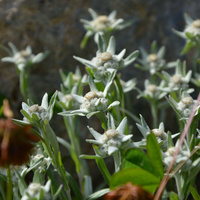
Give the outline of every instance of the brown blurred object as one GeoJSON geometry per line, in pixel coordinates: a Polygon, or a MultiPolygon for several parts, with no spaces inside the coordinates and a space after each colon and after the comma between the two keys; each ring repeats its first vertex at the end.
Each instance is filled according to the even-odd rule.
{"type": "Polygon", "coordinates": [[[128,183],[123,186],[118,188],[106,194],[103,199],[106,200],[153,200],[153,195],[152,195],[143,189],[139,186],[135,185],[130,184],[132,183],[128,183]]]}
{"type": "MultiPolygon", "coordinates": [[[[33,142],[35,142],[39,141],[39,137],[33,134],[31,131],[32,126],[31,125],[21,126],[14,124],[12,120],[10,119],[0,119],[0,167],[6,167],[9,165],[21,165],[29,161],[29,156],[35,146],[33,142]]],[[[12,118],[14,116],[9,104],[8,100],[7,99],[3,101],[3,112],[4,116],[8,118],[12,118]]]]}
{"type": "Polygon", "coordinates": [[[29,156],[35,146],[33,142],[35,142],[39,141],[39,138],[31,132],[31,125],[27,125],[22,127],[15,124],[9,119],[0,119],[0,165],[1,167],[5,167],[9,165],[21,165],[29,161],[29,156]]]}

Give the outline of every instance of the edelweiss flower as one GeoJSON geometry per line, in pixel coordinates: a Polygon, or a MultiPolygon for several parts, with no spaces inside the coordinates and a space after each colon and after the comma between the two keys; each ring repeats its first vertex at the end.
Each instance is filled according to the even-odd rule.
{"type": "MultiPolygon", "coordinates": [[[[185,163],[184,167],[180,168],[183,170],[187,170],[191,168],[192,166],[192,161],[189,159],[188,161],[187,159],[190,157],[190,150],[187,144],[187,142],[185,142],[182,146],[180,151],[178,155],[177,156],[176,161],[176,165],[186,160],[187,160],[187,162],[185,163]]],[[[179,140],[178,139],[175,145],[175,146],[168,147],[167,151],[163,153],[164,160],[163,161],[168,167],[171,163],[173,159],[173,157],[177,149],[179,144],[179,140]]]]}
{"type": "Polygon", "coordinates": [[[96,43],[98,41],[97,36],[98,38],[97,34],[104,34],[112,32],[112,31],[124,29],[126,27],[131,23],[123,24],[124,20],[120,18],[121,19],[116,19],[116,16],[117,12],[115,11],[111,12],[108,16],[104,15],[98,15],[93,9],[89,8],[88,10],[92,17],[93,18],[92,21],[90,21],[83,19],[79,20],[83,23],[84,27],[87,31],[81,44],[82,49],[86,45],[87,41],[90,36],[95,35],[95,39],[96,43]]]}
{"type": "Polygon", "coordinates": [[[133,78],[131,79],[126,82],[121,79],[120,80],[121,85],[124,93],[126,93],[134,89],[136,85],[136,80],[137,79],[133,78]]]}
{"type": "MultiPolygon", "coordinates": [[[[193,110],[196,103],[196,100],[192,100],[194,99],[186,92],[183,92],[181,96],[181,100],[178,102],[176,102],[170,95],[169,100],[170,102],[173,107],[177,112],[182,119],[188,119],[190,116],[193,110]]],[[[196,111],[195,115],[197,115],[199,111],[199,108],[200,106],[198,106],[196,111]]]]}
{"type": "Polygon", "coordinates": [[[162,89],[164,91],[169,92],[183,90],[188,92],[189,93],[193,92],[193,89],[188,89],[189,87],[189,83],[192,75],[192,71],[190,69],[186,74],[186,65],[184,61],[183,65],[184,66],[182,66],[180,61],[178,60],[176,65],[175,74],[171,76],[167,72],[163,71],[162,73],[166,80],[166,82],[168,86],[162,89]]]}
{"type": "Polygon", "coordinates": [[[166,150],[167,146],[167,141],[168,135],[165,131],[164,125],[163,122],[161,122],[158,128],[150,129],[146,122],[142,116],[141,114],[140,116],[141,120],[141,124],[136,123],[136,125],[142,134],[144,138],[142,141],[138,142],[135,143],[135,145],[143,147],[146,146],[146,139],[149,134],[152,133],[155,135],[159,145],[160,145],[162,150],[166,150]]]}
{"type": "Polygon", "coordinates": [[[89,118],[93,115],[98,113],[107,111],[108,109],[119,104],[121,102],[115,101],[109,105],[109,101],[106,97],[109,89],[112,83],[116,73],[116,71],[112,71],[114,72],[110,75],[109,80],[103,92],[98,90],[92,78],[90,76],[89,81],[89,83],[91,91],[85,94],[85,97],[74,94],[71,94],[74,99],[80,104],[80,109],[71,111],[65,111],[58,114],[65,116],[70,116],[75,115],[86,116],[89,118]]]}
{"type": "Polygon", "coordinates": [[[165,48],[163,45],[158,51],[157,49],[157,45],[155,41],[154,41],[151,46],[151,52],[149,55],[142,47],[140,51],[141,51],[142,59],[138,59],[139,64],[134,65],[141,70],[149,71],[151,75],[155,74],[156,72],[161,70],[163,69],[167,69],[173,67],[174,67],[174,63],[168,63],[167,65],[165,59],[164,61],[165,48]]]}
{"type": "Polygon", "coordinates": [[[52,159],[50,157],[46,157],[41,153],[39,153],[33,156],[32,157],[30,164],[30,167],[35,166],[36,166],[40,173],[46,171],[49,167],[52,162],[52,159]]]}
{"type": "Polygon", "coordinates": [[[46,92],[42,99],[42,102],[40,106],[37,104],[32,104],[32,102],[28,101],[28,104],[27,104],[23,102],[22,104],[22,108],[21,113],[22,113],[24,117],[23,121],[21,120],[14,120],[15,122],[23,124],[31,124],[35,126],[42,125],[46,120],[49,121],[50,121],[53,115],[53,109],[55,102],[55,101],[57,94],[57,90],[51,98],[50,103],[48,103],[48,95],[46,92]]]}
{"type": "Polygon", "coordinates": [[[183,32],[175,30],[174,31],[176,34],[186,40],[186,43],[184,49],[182,50],[182,54],[184,54],[188,52],[190,48],[194,46],[198,46],[200,41],[200,19],[193,20],[188,14],[185,14],[184,16],[186,24],[186,27],[183,32]]]}
{"type": "Polygon", "coordinates": [[[88,127],[89,130],[94,137],[95,139],[96,140],[88,139],[86,141],[96,145],[98,145],[97,154],[98,155],[101,157],[106,157],[111,155],[115,152],[120,151],[118,150],[127,148],[131,141],[130,138],[134,135],[124,135],[126,126],[127,124],[127,118],[125,117],[121,122],[117,128],[115,128],[114,119],[110,120],[110,126],[108,122],[108,130],[105,131],[104,134],[101,134],[96,131],[92,128],[88,127]]]}
{"type": "Polygon", "coordinates": [[[41,62],[47,55],[48,54],[47,52],[43,53],[40,53],[36,55],[32,54],[32,50],[30,46],[28,46],[24,49],[26,50],[17,51],[19,50],[10,42],[8,44],[11,49],[11,51],[8,49],[4,47],[6,51],[10,54],[10,57],[6,57],[2,58],[2,61],[5,62],[9,62],[14,63],[17,67],[19,71],[23,71],[27,66],[41,62]]]}
{"type": "Polygon", "coordinates": [[[163,91],[162,90],[163,87],[164,89],[165,83],[164,81],[161,81],[159,85],[154,84],[150,83],[150,81],[149,80],[145,80],[144,85],[145,86],[145,90],[143,92],[139,89],[137,87],[137,89],[139,93],[138,98],[143,97],[149,99],[156,99],[158,100],[163,98],[167,93],[163,91]]]}
{"type": "Polygon", "coordinates": [[[105,44],[103,44],[103,41],[101,37],[99,36],[100,37],[98,43],[99,49],[96,54],[96,58],[95,56],[91,61],[78,57],[74,56],[74,58],[91,69],[91,71],[97,81],[101,81],[105,79],[113,70],[113,69],[118,70],[123,68],[127,66],[133,62],[137,57],[139,52],[137,51],[135,51],[128,56],[127,58],[123,59],[126,51],[124,48],[117,56],[115,53],[115,46],[116,46],[114,37],[111,37],[107,48],[105,48],[105,44]]]}
{"type": "Polygon", "coordinates": [[[43,196],[42,200],[43,199],[48,200],[52,199],[50,197],[50,193],[49,193],[51,186],[51,180],[50,180],[48,181],[47,181],[46,185],[43,186],[39,183],[33,183],[29,184],[28,188],[25,190],[24,194],[21,199],[22,200],[39,199],[43,196]]]}

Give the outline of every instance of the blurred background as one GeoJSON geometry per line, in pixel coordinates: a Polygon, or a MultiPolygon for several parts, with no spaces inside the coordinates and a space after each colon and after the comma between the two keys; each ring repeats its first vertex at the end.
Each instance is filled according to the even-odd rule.
{"type": "MultiPolygon", "coordinates": [[[[200,18],[200,5],[199,0],[137,0],[117,0],[113,1],[103,0],[36,0],[32,1],[28,0],[0,0],[0,45],[7,46],[8,42],[11,42],[20,50],[24,49],[27,45],[31,45],[34,54],[48,50],[50,53],[48,57],[39,64],[33,66],[31,70],[31,86],[33,91],[37,96],[39,105],[44,92],[52,94],[55,90],[59,90],[61,81],[59,73],[59,69],[66,71],[74,71],[76,66],[79,65],[83,73],[85,73],[84,67],[73,59],[73,55],[88,59],[93,59],[98,48],[91,37],[85,49],[80,49],[80,44],[86,32],[79,20],[84,19],[91,20],[91,16],[88,12],[88,8],[92,8],[100,15],[109,15],[113,10],[117,10],[117,18],[122,18],[126,21],[133,20],[134,22],[131,26],[122,31],[115,32],[117,53],[126,48],[126,55],[142,47],[148,51],[153,40],[158,41],[158,47],[166,46],[166,55],[165,57],[168,62],[178,59],[187,60],[187,67],[192,62],[189,54],[183,57],[180,56],[180,52],[184,45],[185,41],[173,33],[172,29],[183,31],[185,27],[184,13],[187,13],[194,19],[200,18]]],[[[8,98],[15,113],[15,117],[21,119],[22,117],[19,111],[23,100],[19,90],[19,82],[16,68],[13,64],[0,62],[0,95],[8,98]]],[[[149,116],[149,108],[145,100],[137,101],[136,97],[137,93],[134,91],[129,93],[129,98],[131,98],[132,105],[131,109],[136,115],[142,113],[147,122],[151,123],[149,116]]],[[[149,74],[136,69],[133,64],[121,72],[122,78],[126,81],[137,76],[139,86],[143,87],[143,82],[149,74]]],[[[58,134],[62,134],[63,128],[57,124],[62,124],[61,117],[52,122],[54,129],[58,134]]],[[[7,56],[6,52],[0,49],[0,58],[7,56]]],[[[134,130],[134,134],[138,132],[138,130],[134,130]]],[[[167,130],[172,127],[166,127],[167,130]]]]}

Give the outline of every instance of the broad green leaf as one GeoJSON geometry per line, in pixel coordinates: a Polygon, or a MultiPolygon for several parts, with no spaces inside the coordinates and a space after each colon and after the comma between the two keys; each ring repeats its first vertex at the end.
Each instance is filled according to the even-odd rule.
{"type": "Polygon", "coordinates": [[[127,168],[129,169],[124,169],[113,175],[110,180],[110,188],[111,190],[118,186],[123,185],[129,182],[133,184],[134,185],[138,185],[142,187],[146,190],[151,193],[154,193],[160,183],[160,179],[147,171],[144,170],[140,168],[127,168]]]}
{"type": "Polygon", "coordinates": [[[174,192],[170,192],[170,197],[169,195],[170,199],[171,200],[179,200],[179,199],[178,195],[174,192]]]}
{"type": "Polygon", "coordinates": [[[126,153],[122,164],[123,168],[141,168],[153,174],[154,172],[154,171],[149,158],[148,157],[144,152],[138,149],[136,149],[132,148],[134,149],[129,149],[126,153]]]}
{"type": "Polygon", "coordinates": [[[162,159],[161,151],[158,143],[154,134],[153,135],[152,133],[147,136],[147,152],[149,157],[154,170],[154,174],[159,177],[162,178],[164,174],[162,159]]]}

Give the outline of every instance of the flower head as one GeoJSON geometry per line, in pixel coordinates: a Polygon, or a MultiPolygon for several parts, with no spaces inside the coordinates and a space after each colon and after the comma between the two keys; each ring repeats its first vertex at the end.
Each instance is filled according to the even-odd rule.
{"type": "Polygon", "coordinates": [[[165,77],[165,82],[166,80],[167,87],[161,89],[164,91],[168,92],[177,91],[181,90],[186,91],[189,93],[190,93],[194,90],[193,89],[189,89],[189,83],[192,75],[192,71],[191,70],[186,73],[186,63],[184,62],[182,67],[181,61],[180,63],[179,59],[176,64],[175,72],[172,76],[166,72],[164,71],[162,72],[164,77],[165,77]]]}
{"type": "Polygon", "coordinates": [[[190,49],[190,48],[194,46],[198,46],[200,41],[200,19],[195,19],[195,20],[187,14],[184,15],[186,25],[185,29],[181,32],[181,31],[174,30],[174,31],[176,34],[184,39],[185,39],[186,43],[181,53],[183,54],[187,53],[190,49]]]}
{"type": "Polygon", "coordinates": [[[88,60],[78,57],[74,56],[74,58],[91,69],[96,81],[100,81],[105,80],[106,76],[107,78],[113,70],[118,70],[123,68],[127,66],[133,62],[137,57],[139,52],[135,51],[128,56],[127,58],[123,59],[126,51],[124,48],[119,54],[115,54],[115,41],[114,37],[110,37],[109,43],[107,47],[106,46],[100,35],[99,37],[98,43],[99,49],[96,54],[96,58],[95,56],[92,60],[88,60]]]}
{"type": "Polygon", "coordinates": [[[39,170],[39,173],[45,172],[49,167],[52,162],[52,159],[50,157],[46,157],[41,153],[43,152],[39,152],[35,155],[33,155],[30,163],[30,167],[35,166],[37,167],[37,170],[39,170]]]}
{"type": "Polygon", "coordinates": [[[163,81],[161,81],[159,85],[154,84],[156,83],[152,83],[148,80],[145,80],[144,85],[145,88],[144,91],[141,91],[138,87],[137,89],[139,93],[138,98],[143,97],[147,99],[153,99],[157,100],[161,99],[167,94],[166,92],[162,90],[165,86],[165,82],[163,81]]]}
{"type": "MultiPolygon", "coordinates": [[[[189,148],[187,144],[187,142],[185,142],[181,147],[181,149],[178,155],[177,156],[175,164],[176,165],[184,161],[187,161],[184,167],[183,169],[182,167],[182,170],[186,169],[187,170],[191,168],[192,166],[192,162],[189,158],[191,153],[190,152],[189,148]]],[[[179,140],[178,139],[175,145],[176,146],[169,146],[166,152],[163,153],[163,158],[164,156],[163,162],[168,166],[170,165],[173,159],[173,157],[177,149],[179,144],[179,140]]]]}
{"type": "Polygon", "coordinates": [[[94,37],[96,42],[98,41],[98,34],[99,34],[103,35],[114,31],[123,29],[129,25],[130,23],[123,24],[124,20],[120,18],[121,19],[116,19],[116,16],[117,12],[115,11],[111,12],[108,16],[106,15],[98,15],[93,9],[89,8],[88,10],[91,15],[92,19],[91,21],[85,20],[86,19],[81,19],[82,24],[83,22],[84,27],[87,31],[83,40],[81,44],[81,47],[84,48],[86,44],[89,37],[93,35],[96,37],[94,37]]]}
{"type": "MultiPolygon", "coordinates": [[[[175,110],[179,115],[181,118],[182,119],[188,119],[190,116],[192,112],[197,101],[192,98],[187,92],[183,92],[181,95],[181,98],[179,102],[176,102],[170,95],[169,100],[169,101],[175,110]]],[[[199,110],[199,108],[200,106],[198,106],[195,113],[195,117],[198,114],[199,110]]]]}
{"type": "Polygon", "coordinates": [[[101,157],[106,157],[111,155],[115,152],[119,151],[121,149],[125,149],[130,144],[132,135],[124,135],[126,126],[127,124],[127,118],[125,117],[116,129],[112,116],[109,116],[110,119],[108,121],[108,130],[107,130],[102,134],[99,133],[92,128],[88,127],[91,134],[94,136],[95,140],[89,139],[86,140],[86,141],[96,145],[98,145],[97,152],[95,153],[101,157]]]}
{"type": "Polygon", "coordinates": [[[140,116],[141,120],[141,124],[136,124],[138,128],[142,134],[144,138],[140,142],[134,143],[138,146],[142,147],[146,146],[146,139],[149,134],[152,133],[155,135],[158,143],[161,147],[162,150],[166,150],[167,146],[167,143],[168,135],[165,131],[164,125],[163,122],[161,122],[158,128],[150,129],[150,128],[147,124],[143,117],[142,116],[141,114],[140,116]]]}
{"type": "Polygon", "coordinates": [[[15,122],[23,124],[31,124],[35,126],[39,126],[44,124],[45,121],[50,121],[53,115],[53,109],[57,95],[57,90],[52,96],[49,103],[48,102],[48,95],[46,92],[44,96],[43,96],[41,105],[35,104],[33,104],[29,99],[28,104],[27,104],[23,102],[22,104],[22,108],[21,112],[23,115],[24,116],[23,121],[21,120],[14,120],[15,122]]]}
{"type": "Polygon", "coordinates": [[[154,41],[151,46],[151,52],[148,54],[142,47],[141,51],[142,59],[138,59],[139,64],[136,64],[135,66],[140,69],[145,71],[149,71],[151,75],[152,75],[161,70],[166,69],[173,67],[174,67],[173,63],[169,63],[167,64],[164,58],[165,52],[165,47],[163,46],[159,49],[157,51],[157,43],[154,41]]]}
{"type": "Polygon", "coordinates": [[[44,186],[39,183],[33,183],[29,184],[28,188],[25,190],[24,194],[21,199],[22,200],[37,199],[41,199],[41,197],[43,197],[42,199],[46,200],[50,200],[51,199],[50,195],[50,191],[49,193],[51,186],[51,180],[47,181],[46,185],[44,185],[44,186]]]}
{"type": "Polygon", "coordinates": [[[70,116],[75,115],[86,116],[89,118],[93,115],[98,113],[107,111],[110,108],[119,104],[119,102],[117,101],[112,102],[109,106],[109,101],[106,97],[109,89],[112,83],[116,73],[116,71],[113,71],[113,72],[110,76],[107,84],[104,90],[105,91],[99,91],[96,86],[92,78],[90,76],[89,81],[90,89],[91,89],[87,94],[86,92],[85,96],[80,96],[75,94],[71,94],[74,99],[79,103],[80,107],[79,109],[70,111],[65,111],[58,114],[65,116],[70,116]]]}
{"type": "Polygon", "coordinates": [[[34,55],[32,52],[32,50],[30,46],[27,46],[24,50],[18,51],[18,50],[10,41],[8,44],[11,49],[11,52],[9,49],[5,48],[10,55],[10,57],[6,57],[2,58],[2,61],[5,62],[9,62],[14,63],[19,71],[24,71],[26,67],[31,66],[29,65],[35,64],[40,62],[47,56],[48,52],[42,53],[38,53],[40,54],[34,55]]]}

